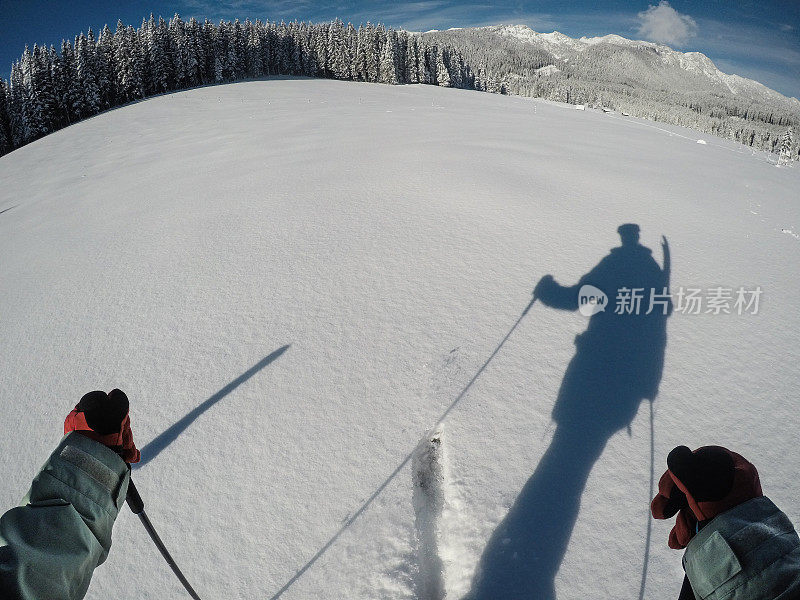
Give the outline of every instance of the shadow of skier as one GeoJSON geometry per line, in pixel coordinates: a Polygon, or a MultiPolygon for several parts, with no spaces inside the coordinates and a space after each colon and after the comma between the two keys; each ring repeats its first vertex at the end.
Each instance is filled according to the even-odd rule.
{"type": "Polygon", "coordinates": [[[579,512],[581,496],[592,468],[611,436],[631,424],[643,399],[655,400],[660,382],[666,345],[666,321],[673,307],[667,298],[655,296],[655,304],[648,315],[652,290],[661,295],[669,285],[669,247],[663,239],[664,269],[660,268],[649,249],[639,244],[639,226],[625,223],[618,230],[623,244],[615,249],[573,287],[560,286],[551,276],[545,276],[536,286],[535,297],[547,306],[572,311],[579,309],[579,292],[584,285],[592,285],[608,295],[607,309],[592,315],[587,330],[575,338],[576,352],[565,373],[552,415],[557,427],[550,445],[505,518],[492,535],[481,558],[468,596],[469,600],[524,599],[546,600],[555,598],[554,582],[579,512]],[[635,303],[619,303],[618,292],[626,290],[643,289],[641,304],[637,315],[635,303]],[[620,307],[627,308],[622,314],[616,314],[620,307]]]}

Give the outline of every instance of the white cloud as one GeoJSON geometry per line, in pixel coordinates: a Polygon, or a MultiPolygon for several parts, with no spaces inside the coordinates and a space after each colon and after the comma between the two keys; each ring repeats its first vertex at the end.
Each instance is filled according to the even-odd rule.
{"type": "Polygon", "coordinates": [[[671,7],[667,0],[661,0],[657,6],[650,5],[646,11],[637,14],[640,23],[638,34],[648,40],[678,46],[684,45],[688,40],[696,35],[697,29],[697,24],[690,16],[681,14],[671,7]]]}

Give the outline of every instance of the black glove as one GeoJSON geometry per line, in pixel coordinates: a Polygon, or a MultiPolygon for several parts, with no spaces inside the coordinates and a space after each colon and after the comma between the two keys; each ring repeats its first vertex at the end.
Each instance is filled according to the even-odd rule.
{"type": "Polygon", "coordinates": [[[708,446],[700,448],[693,452],[687,446],[678,446],[671,451],[667,458],[667,464],[670,470],[680,481],[697,502],[712,501],[718,501],[725,497],[732,488],[734,476],[734,461],[729,452],[720,446],[708,446]]]}

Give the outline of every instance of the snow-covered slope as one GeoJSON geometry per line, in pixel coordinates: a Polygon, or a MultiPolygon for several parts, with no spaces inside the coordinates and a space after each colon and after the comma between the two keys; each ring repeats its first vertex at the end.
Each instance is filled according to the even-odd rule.
{"type": "MultiPolygon", "coordinates": [[[[799,240],[798,170],[777,168],[735,144],[713,138],[700,146],[691,131],[520,98],[425,86],[396,87],[317,80],[266,80],[199,89],[163,96],[97,116],[0,158],[0,338],[4,343],[0,374],[0,508],[13,506],[58,438],[65,413],[90,389],[120,387],[131,396],[134,434],[147,462],[133,473],[152,521],[202,598],[413,598],[441,583],[449,600],[465,596],[487,543],[531,477],[554,436],[551,412],[586,317],[537,305],[522,317],[535,281],[548,272],[567,285],[574,283],[620,242],[615,228],[633,221],[660,263],[662,234],[672,247],[672,288],[763,288],[759,314],[674,314],[667,322],[666,362],[653,414],[655,461],[651,467],[651,412],[645,401],[628,429],[614,435],[593,465],[576,514],[561,506],[555,513],[576,523],[563,560],[547,549],[544,557],[559,567],[553,583],[559,598],[637,598],[646,572],[645,598],[676,597],[682,574],[679,554],[666,548],[669,523],[654,523],[649,548],[645,547],[651,475],[658,476],[673,445],[727,444],[757,464],[766,494],[800,523],[798,376],[799,240]],[[410,455],[436,423],[423,457],[410,455]],[[430,464],[429,478],[411,474],[411,465],[430,464]],[[424,494],[414,487],[418,481],[436,481],[424,494]],[[439,560],[441,581],[430,575],[439,560]]],[[[186,597],[134,516],[124,511],[118,520],[109,561],[97,570],[87,598],[154,599],[186,597]]],[[[569,478],[574,454],[554,463],[569,478]]]]}

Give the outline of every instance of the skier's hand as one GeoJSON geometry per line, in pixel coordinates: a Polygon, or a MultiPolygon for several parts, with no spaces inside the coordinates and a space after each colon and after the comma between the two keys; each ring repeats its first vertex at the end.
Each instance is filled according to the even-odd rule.
{"type": "Polygon", "coordinates": [[[83,396],[78,404],[66,417],[64,427],[64,434],[74,431],[92,439],[106,446],[121,456],[125,462],[132,463],[139,462],[140,454],[134,443],[130,423],[128,398],[121,390],[115,389],[108,393],[101,391],[93,391],[83,396]]]}
{"type": "Polygon", "coordinates": [[[533,293],[534,298],[539,298],[543,291],[545,291],[550,288],[554,285],[555,281],[552,275],[548,274],[541,278],[534,288],[533,293]]]}
{"type": "Polygon", "coordinates": [[[659,489],[658,493],[651,503],[651,512],[654,518],[659,519],[667,519],[672,517],[681,509],[688,507],[688,501],[685,494],[678,487],[667,470],[662,476],[659,482],[659,489]]]}
{"type": "Polygon", "coordinates": [[[689,507],[687,496],[677,487],[668,469],[662,476],[659,482],[659,492],[651,503],[651,513],[655,519],[668,519],[677,514],[674,526],[670,532],[668,542],[669,547],[675,549],[684,548],[695,533],[697,520],[689,507]]]}

